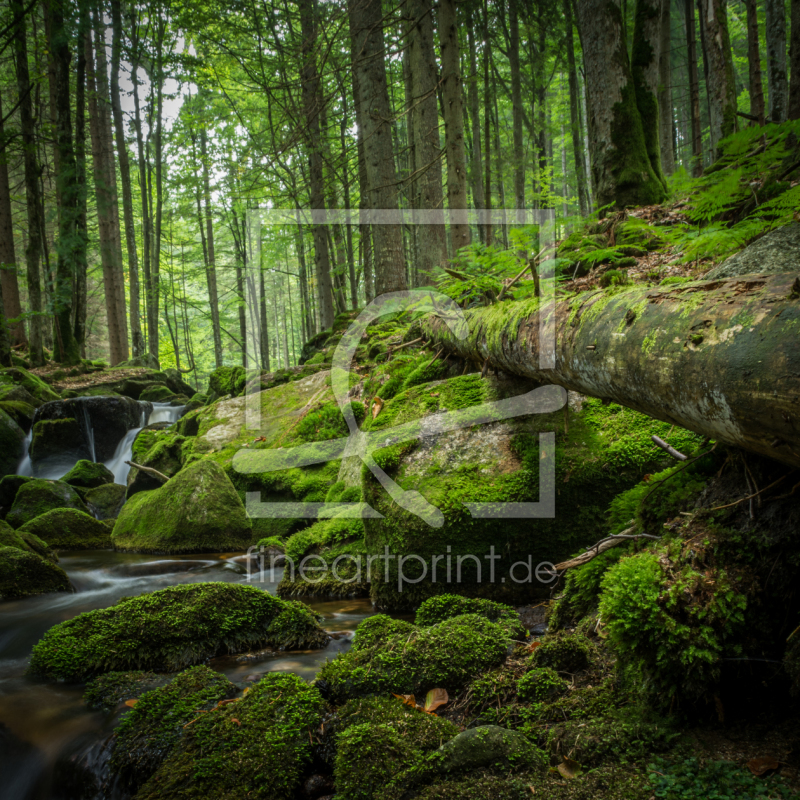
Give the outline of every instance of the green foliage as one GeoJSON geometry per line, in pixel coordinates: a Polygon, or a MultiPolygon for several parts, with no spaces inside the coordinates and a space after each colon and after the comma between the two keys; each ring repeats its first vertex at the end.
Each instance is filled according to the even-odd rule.
{"type": "MultiPolygon", "coordinates": [[[[298,423],[293,432],[296,442],[322,441],[347,436],[349,431],[341,411],[335,401],[325,404],[319,408],[310,412],[298,423]]],[[[365,410],[363,403],[357,401],[350,404],[357,422],[364,420],[365,410]]]]}
{"type": "Polygon", "coordinates": [[[385,641],[394,636],[414,634],[415,627],[412,623],[401,619],[395,619],[383,614],[377,614],[360,622],[354,634],[352,645],[352,650],[367,650],[379,646],[385,641]]]}
{"type": "Polygon", "coordinates": [[[576,633],[572,634],[560,632],[553,636],[547,637],[534,652],[532,660],[537,667],[546,667],[558,672],[575,673],[588,667],[593,655],[593,648],[586,638],[576,633]]]}
{"type": "Polygon", "coordinates": [[[556,671],[548,667],[533,669],[524,674],[517,682],[517,693],[520,700],[524,702],[540,703],[554,700],[567,691],[568,685],[566,681],[560,677],[556,671]]]}
{"type": "Polygon", "coordinates": [[[143,694],[161,686],[169,680],[166,676],[160,675],[152,672],[134,671],[132,672],[111,672],[97,677],[87,682],[86,689],[83,696],[84,701],[89,708],[109,712],[114,711],[118,705],[129,700],[138,700],[143,694]]]}
{"type": "Polygon", "coordinates": [[[628,283],[628,276],[626,271],[621,269],[611,269],[602,274],[599,281],[600,285],[605,288],[624,285],[628,283]]]}
{"type": "Polygon", "coordinates": [[[525,634],[515,609],[507,605],[489,600],[478,598],[469,598],[451,594],[444,594],[427,599],[417,610],[415,621],[418,626],[428,626],[435,625],[447,619],[467,614],[474,614],[504,626],[508,631],[508,635],[512,638],[523,638],[525,634]]]}

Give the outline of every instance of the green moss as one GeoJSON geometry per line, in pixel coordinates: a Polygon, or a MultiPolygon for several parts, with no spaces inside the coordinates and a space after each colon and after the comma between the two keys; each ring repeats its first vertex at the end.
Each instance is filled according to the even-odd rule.
{"type": "Polygon", "coordinates": [[[199,583],[172,587],[132,598],[124,598],[109,608],[86,612],[51,628],[34,648],[30,666],[30,673],[52,679],[74,681],[112,670],[150,669],[177,670],[219,654],[241,652],[251,649],[297,645],[306,648],[322,647],[328,639],[311,610],[307,610],[301,627],[300,604],[291,605],[254,587],[220,583],[199,583]]]}
{"type": "Polygon", "coordinates": [[[84,498],[87,506],[92,514],[99,520],[103,521],[116,519],[125,501],[126,487],[115,483],[111,483],[88,490],[84,498]]]}
{"type": "Polygon", "coordinates": [[[45,541],[50,547],[61,550],[107,549],[111,547],[111,536],[108,527],[101,522],[85,512],[68,508],[61,508],[52,510],[28,522],[21,528],[20,532],[30,533],[45,541]]]}
{"type": "Polygon", "coordinates": [[[567,691],[568,685],[566,681],[560,677],[556,671],[548,667],[533,668],[517,681],[517,693],[520,701],[537,703],[551,702],[567,691]]]}
{"type": "Polygon", "coordinates": [[[401,619],[393,619],[387,615],[377,614],[359,623],[354,635],[352,645],[352,650],[369,650],[380,645],[393,636],[412,635],[416,629],[412,623],[401,619]]]}
{"type": "Polygon", "coordinates": [[[245,796],[254,800],[293,800],[307,766],[311,760],[312,746],[311,734],[320,724],[324,704],[317,690],[290,673],[269,673],[240,700],[199,716],[198,720],[183,730],[183,735],[160,768],[137,794],[137,800],[171,800],[175,798],[216,798],[220,800],[239,800],[245,796]]]}
{"type": "Polygon", "coordinates": [[[6,521],[14,528],[18,528],[30,521],[52,510],[68,508],[84,512],[88,510],[76,491],[69,485],[60,481],[52,481],[41,479],[33,479],[20,485],[18,489],[11,509],[6,517],[6,521]]]}
{"type": "Polygon", "coordinates": [[[212,372],[209,378],[209,387],[208,394],[217,397],[221,397],[227,395],[237,396],[243,391],[245,383],[246,377],[244,369],[240,366],[224,366],[216,369],[212,372]]]}
{"type": "Polygon", "coordinates": [[[15,420],[0,408],[0,477],[12,475],[16,472],[17,466],[24,453],[25,434],[15,420]]]}
{"type": "Polygon", "coordinates": [[[23,368],[17,367],[3,370],[2,374],[9,377],[13,382],[22,387],[31,395],[34,397],[38,405],[54,400],[60,399],[59,395],[54,391],[42,379],[23,368]]]}
{"type": "Polygon", "coordinates": [[[476,598],[468,598],[452,594],[446,594],[430,598],[423,603],[417,611],[415,621],[418,626],[431,626],[448,619],[466,614],[474,614],[504,626],[510,638],[524,638],[525,631],[521,624],[518,613],[512,607],[486,599],[476,598]]]}
{"type": "Polygon", "coordinates": [[[140,401],[159,402],[170,401],[176,395],[166,385],[154,383],[149,385],[139,396],[140,401]]]}
{"type": "Polygon", "coordinates": [[[58,566],[34,552],[23,550],[13,546],[0,546],[0,599],[15,599],[53,592],[71,591],[71,587],[66,573],[58,566]]]}
{"type": "MultiPolygon", "coordinates": [[[[602,274],[599,280],[600,286],[604,288],[623,285],[628,283],[628,277],[627,272],[623,269],[614,268],[616,269],[608,270],[602,274]]],[[[634,266],[629,264],[628,264],[625,266],[634,266]]],[[[634,264],[636,263],[634,258],[634,264]]]]}
{"type": "Polygon", "coordinates": [[[131,672],[112,672],[96,677],[87,683],[83,698],[89,708],[109,712],[114,711],[120,704],[129,700],[138,700],[143,694],[161,686],[169,681],[169,677],[152,672],[135,671],[131,672]]]}
{"type": "Polygon", "coordinates": [[[104,485],[113,483],[114,479],[113,473],[103,464],[94,462],[87,460],[79,460],[71,470],[60,479],[65,483],[77,488],[90,489],[104,485]]]}
{"type": "Polygon", "coordinates": [[[589,666],[593,653],[593,649],[590,643],[584,637],[579,634],[558,633],[543,640],[539,647],[534,651],[533,660],[537,667],[546,667],[558,672],[575,673],[589,666]]]}

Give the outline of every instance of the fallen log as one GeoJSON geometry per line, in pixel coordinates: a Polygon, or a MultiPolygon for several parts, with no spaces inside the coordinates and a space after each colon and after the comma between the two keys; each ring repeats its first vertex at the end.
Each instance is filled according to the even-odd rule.
{"type": "Polygon", "coordinates": [[[800,467],[800,278],[794,274],[744,276],[658,287],[631,286],[585,293],[555,302],[554,317],[540,314],[540,299],[500,303],[466,312],[470,333],[464,340],[457,340],[440,318],[429,316],[422,323],[423,334],[455,355],[514,374],[621,404],[712,439],[800,467]],[[544,370],[539,363],[540,323],[551,326],[555,333],[554,368],[544,370]]]}

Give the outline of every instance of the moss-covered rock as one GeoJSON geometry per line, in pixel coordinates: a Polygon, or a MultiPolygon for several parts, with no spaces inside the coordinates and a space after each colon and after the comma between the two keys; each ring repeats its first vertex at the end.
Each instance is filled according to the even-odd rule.
{"type": "Polygon", "coordinates": [[[560,677],[556,671],[548,667],[533,668],[517,681],[517,695],[521,701],[534,703],[551,702],[567,691],[568,685],[565,680],[560,677]]]}
{"type": "Polygon", "coordinates": [[[401,619],[395,619],[383,614],[377,614],[360,622],[354,634],[352,645],[352,650],[369,650],[382,644],[392,637],[404,635],[408,636],[415,632],[416,628],[412,623],[401,619]]]}
{"type": "Polygon", "coordinates": [[[226,552],[245,549],[251,544],[252,526],[241,500],[222,468],[212,461],[204,460],[190,465],[160,488],[147,492],[140,492],[129,499],[118,516],[113,535],[114,548],[126,551],[165,553],[226,552]]]}
{"type": "Polygon", "coordinates": [[[35,553],[54,563],[58,563],[58,558],[54,551],[47,544],[34,534],[22,529],[16,531],[4,521],[0,521],[0,546],[8,546],[15,547],[24,551],[35,553]]]}
{"type": "Polygon", "coordinates": [[[40,405],[46,402],[59,399],[58,394],[40,378],[32,373],[23,368],[17,367],[3,370],[2,374],[8,378],[14,383],[24,388],[36,401],[36,405],[40,405]]]}
{"type": "Polygon", "coordinates": [[[481,598],[469,598],[451,594],[446,594],[430,598],[423,603],[416,612],[415,623],[420,626],[428,626],[437,624],[445,620],[465,614],[475,614],[506,627],[510,638],[525,638],[525,630],[515,609],[504,604],[481,598]]]}
{"type": "Polygon", "coordinates": [[[0,599],[15,599],[53,592],[71,591],[71,587],[66,573],[55,564],[36,553],[10,546],[0,546],[0,599]]]}
{"type": "Polygon", "coordinates": [[[15,420],[0,408],[0,477],[15,474],[19,463],[24,454],[25,433],[15,420]]]}
{"type": "Polygon", "coordinates": [[[30,476],[8,475],[0,479],[0,517],[4,517],[12,506],[18,490],[21,485],[34,479],[30,476]]]}
{"type": "Polygon", "coordinates": [[[152,383],[138,395],[140,400],[154,402],[162,402],[169,401],[177,395],[168,387],[164,384],[152,383]]]}
{"type": "Polygon", "coordinates": [[[17,528],[34,519],[54,509],[70,508],[80,511],[87,512],[87,508],[73,487],[60,481],[53,481],[41,479],[33,479],[20,485],[18,489],[11,509],[6,516],[6,520],[12,527],[17,528]]]}
{"type": "Polygon", "coordinates": [[[79,460],[72,469],[61,478],[62,481],[80,489],[91,489],[104,485],[113,483],[114,479],[113,473],[103,464],[94,462],[87,460],[79,460]]]}
{"type": "Polygon", "coordinates": [[[593,654],[592,646],[585,637],[577,633],[563,633],[559,632],[544,639],[534,652],[533,660],[536,666],[549,668],[558,672],[574,673],[586,668],[589,664],[593,654]]]}
{"type": "Polygon", "coordinates": [[[240,366],[223,366],[214,370],[209,377],[209,385],[208,394],[218,398],[227,395],[237,396],[243,391],[246,379],[245,370],[240,366]]]}
{"type": "Polygon", "coordinates": [[[92,709],[110,712],[116,709],[120,704],[129,700],[138,700],[144,694],[162,686],[170,681],[169,676],[146,671],[133,671],[131,672],[112,672],[101,675],[87,682],[83,698],[87,706],[92,709]]]}
{"type": "Polygon", "coordinates": [[[312,755],[311,731],[316,730],[321,720],[324,704],[318,691],[291,673],[269,673],[239,700],[202,715],[187,728],[161,767],[137,794],[137,800],[171,800],[175,798],[216,798],[220,800],[238,800],[243,797],[259,800],[293,800],[312,755]]]}
{"type": "Polygon", "coordinates": [[[30,449],[30,454],[35,474],[59,474],[58,470],[65,472],[67,468],[78,460],[89,460],[92,456],[90,445],[83,422],[71,417],[38,420],[33,426],[33,433],[30,449]]]}
{"type": "Polygon", "coordinates": [[[126,486],[114,483],[109,483],[89,490],[84,497],[85,502],[90,512],[97,519],[103,521],[116,519],[125,502],[126,492],[126,486]]]}
{"type": "Polygon", "coordinates": [[[503,662],[509,640],[505,628],[476,615],[463,615],[426,628],[418,628],[410,633],[403,632],[392,636],[369,648],[356,648],[326,663],[319,672],[318,679],[325,682],[333,699],[337,701],[378,693],[406,693],[421,694],[433,688],[443,688],[454,692],[479,673],[503,662]]]}
{"type": "Polygon", "coordinates": [[[45,541],[50,547],[60,550],[108,549],[111,545],[111,533],[107,526],[87,513],[73,508],[57,508],[35,518],[20,528],[20,532],[30,533],[45,541]]]}
{"type": "MultiPolygon", "coordinates": [[[[164,427],[163,423],[145,428],[137,435],[132,448],[132,461],[143,466],[152,468],[169,477],[176,475],[182,468],[186,459],[183,448],[187,443],[187,438],[174,429],[164,427]]],[[[127,496],[130,497],[139,492],[161,488],[162,481],[142,470],[132,467],[127,478],[127,496]]]]}
{"type": "Polygon", "coordinates": [[[215,655],[268,647],[316,648],[326,645],[329,637],[320,627],[314,614],[302,604],[281,600],[254,587],[222,583],[199,583],[172,587],[131,598],[124,598],[108,608],[86,612],[51,628],[34,648],[30,668],[33,674],[53,679],[78,681],[103,672],[142,669],[176,670],[202,662],[215,655]]]}

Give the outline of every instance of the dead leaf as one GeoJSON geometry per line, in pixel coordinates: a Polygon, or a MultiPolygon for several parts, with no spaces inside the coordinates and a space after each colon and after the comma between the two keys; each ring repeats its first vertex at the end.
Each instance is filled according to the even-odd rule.
{"type": "Polygon", "coordinates": [[[578,763],[571,759],[564,757],[564,761],[557,766],[558,771],[565,779],[573,779],[579,776],[582,772],[582,768],[578,763]]]}
{"type": "Polygon", "coordinates": [[[540,646],[541,642],[538,640],[536,640],[529,645],[526,652],[530,653],[540,646]]]}
{"type": "Polygon", "coordinates": [[[415,708],[417,707],[415,696],[412,694],[398,694],[392,693],[394,697],[398,698],[405,704],[415,708]]]}
{"type": "Polygon", "coordinates": [[[266,437],[265,436],[261,436],[253,440],[253,443],[264,442],[266,441],[266,437]]]}
{"type": "Polygon", "coordinates": [[[241,725],[240,721],[236,718],[231,718],[231,722],[236,724],[239,727],[241,727],[241,725]]]}
{"type": "Polygon", "coordinates": [[[780,762],[769,756],[760,757],[754,758],[747,762],[747,766],[751,773],[758,777],[761,777],[770,771],[777,770],[780,766],[780,762]]]}
{"type": "Polygon", "coordinates": [[[129,699],[125,701],[125,705],[129,707],[133,707],[138,703],[138,699],[129,699]]]}
{"type": "Polygon", "coordinates": [[[375,419],[382,409],[384,404],[383,400],[376,396],[373,401],[372,410],[372,418],[375,419]]]}
{"type": "Polygon", "coordinates": [[[437,688],[429,691],[426,696],[424,710],[428,712],[432,712],[449,702],[449,697],[447,691],[441,688],[437,688]]]}

